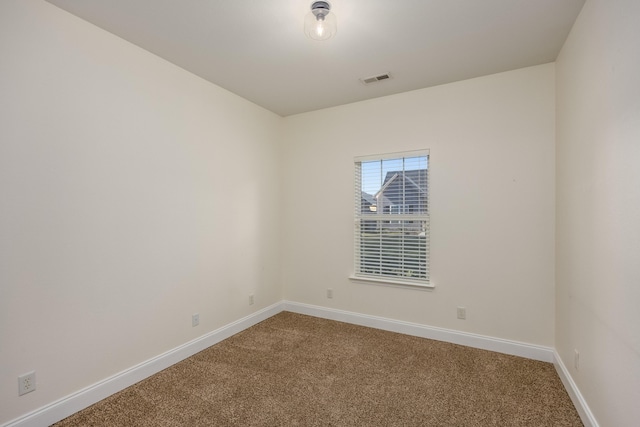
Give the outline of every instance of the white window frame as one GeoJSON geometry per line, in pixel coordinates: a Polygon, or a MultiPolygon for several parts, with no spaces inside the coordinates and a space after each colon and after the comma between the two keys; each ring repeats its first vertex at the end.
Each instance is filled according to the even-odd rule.
{"type": "MultiPolygon", "coordinates": [[[[429,289],[434,288],[429,272],[430,264],[429,239],[430,231],[430,178],[431,160],[429,149],[421,150],[354,157],[355,183],[354,199],[355,209],[354,236],[354,273],[349,277],[353,280],[406,287],[429,289]],[[426,210],[422,213],[390,213],[379,212],[373,219],[370,213],[363,213],[362,208],[363,193],[362,184],[362,162],[381,162],[394,159],[402,159],[404,172],[404,159],[426,156],[427,160],[426,174],[427,180],[426,186],[427,198],[426,210]],[[407,273],[411,275],[412,271],[402,269],[403,273],[383,273],[383,267],[377,272],[368,271],[362,257],[363,249],[363,240],[365,234],[364,221],[381,221],[376,224],[380,226],[383,220],[393,224],[412,224],[415,220],[423,223],[422,231],[416,235],[424,239],[420,247],[425,249],[420,252],[421,261],[424,260],[424,265],[420,265],[420,273],[423,277],[415,278],[403,275],[407,273]]],[[[380,251],[377,255],[381,260],[385,257],[381,242],[380,251]]],[[[402,259],[404,259],[404,238],[401,245],[402,259]]],[[[376,210],[371,210],[374,214],[380,208],[376,205],[376,210]]],[[[402,234],[408,233],[406,229],[402,229],[402,234]]],[[[416,238],[415,232],[412,238],[416,238]]]]}

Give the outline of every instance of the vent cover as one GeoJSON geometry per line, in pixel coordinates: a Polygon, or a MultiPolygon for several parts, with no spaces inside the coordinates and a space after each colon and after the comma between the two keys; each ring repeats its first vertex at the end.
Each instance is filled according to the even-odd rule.
{"type": "Polygon", "coordinates": [[[390,79],[391,77],[390,73],[386,73],[374,76],[360,79],[361,82],[366,85],[374,83],[385,80],[390,79]]]}

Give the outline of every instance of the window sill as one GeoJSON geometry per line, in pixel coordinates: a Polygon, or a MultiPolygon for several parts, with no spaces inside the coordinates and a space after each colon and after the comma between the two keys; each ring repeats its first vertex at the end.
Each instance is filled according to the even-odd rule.
{"type": "Polygon", "coordinates": [[[428,284],[414,282],[410,281],[400,280],[395,280],[388,278],[383,278],[362,276],[350,275],[349,280],[353,281],[370,283],[372,284],[386,286],[405,288],[409,289],[426,290],[433,290],[436,286],[430,283],[428,284]]]}

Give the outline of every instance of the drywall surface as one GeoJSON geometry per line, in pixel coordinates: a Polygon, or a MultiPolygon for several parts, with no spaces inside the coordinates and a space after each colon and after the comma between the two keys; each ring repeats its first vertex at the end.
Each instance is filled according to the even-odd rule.
{"type": "Polygon", "coordinates": [[[637,426],[640,421],[640,234],[640,54],[640,3],[634,0],[588,0],[557,60],[557,264],[556,349],[598,422],[602,426],[637,426]],[[579,370],[574,365],[574,349],[579,351],[579,370]]]}
{"type": "Polygon", "coordinates": [[[269,305],[282,300],[278,255],[279,144],[282,122],[281,118],[42,1],[4,0],[0,7],[0,424],[34,410],[269,305]],[[18,398],[17,376],[35,369],[38,389],[18,398]],[[191,314],[199,312],[201,325],[192,328],[191,314]],[[255,305],[249,306],[249,293],[255,293],[255,305]]]}
{"type": "Polygon", "coordinates": [[[546,346],[553,345],[554,303],[554,225],[555,205],[554,182],[555,77],[554,64],[538,66],[285,118],[285,135],[283,149],[283,261],[282,276],[287,300],[546,346]],[[376,285],[348,280],[353,271],[354,192],[354,156],[430,148],[431,278],[436,289],[428,291],[376,285]],[[467,320],[456,319],[456,306],[466,306],[467,320]],[[326,298],[326,288],[333,288],[333,299],[326,298]]]}

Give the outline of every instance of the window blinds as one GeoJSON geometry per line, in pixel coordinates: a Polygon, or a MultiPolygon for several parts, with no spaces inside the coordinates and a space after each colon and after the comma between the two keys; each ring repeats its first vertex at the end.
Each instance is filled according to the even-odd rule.
{"type": "Polygon", "coordinates": [[[355,276],[359,278],[383,279],[391,283],[409,284],[429,286],[429,197],[428,193],[429,151],[413,152],[355,158],[355,243],[354,248],[355,276]]]}

